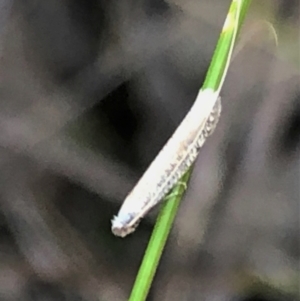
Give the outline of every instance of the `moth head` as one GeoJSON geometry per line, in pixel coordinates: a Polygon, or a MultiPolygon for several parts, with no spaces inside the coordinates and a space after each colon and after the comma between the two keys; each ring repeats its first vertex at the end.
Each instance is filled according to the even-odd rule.
{"type": "Polygon", "coordinates": [[[114,216],[113,220],[112,221],[112,230],[113,234],[120,237],[124,237],[133,232],[134,232],[138,225],[139,225],[140,219],[136,220],[134,219],[136,215],[134,214],[128,213],[126,214],[119,214],[118,216],[114,216]]]}

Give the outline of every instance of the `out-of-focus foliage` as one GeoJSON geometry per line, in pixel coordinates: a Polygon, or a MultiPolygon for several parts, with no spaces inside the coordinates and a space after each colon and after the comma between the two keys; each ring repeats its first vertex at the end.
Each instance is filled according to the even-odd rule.
{"type": "MultiPolygon", "coordinates": [[[[13,1],[6,0],[0,6],[0,165],[0,301],[56,300],[126,300],[153,224],[153,215],[144,221],[134,235],[123,240],[113,237],[110,231],[110,219],[117,211],[124,198],[182,119],[194,100],[203,79],[230,1],[217,0],[205,1],[155,0],[129,1],[85,1],[81,0],[13,1]]],[[[149,300],[294,300],[298,290],[299,276],[299,163],[300,115],[299,66],[299,1],[254,1],[246,27],[264,18],[273,22],[280,38],[278,48],[268,39],[255,39],[241,51],[232,65],[222,93],[223,109],[219,127],[201,152],[194,170],[190,188],[184,200],[149,300]]]]}

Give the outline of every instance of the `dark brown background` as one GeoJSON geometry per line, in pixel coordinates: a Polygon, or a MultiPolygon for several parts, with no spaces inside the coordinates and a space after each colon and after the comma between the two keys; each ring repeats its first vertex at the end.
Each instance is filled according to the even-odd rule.
{"type": "MultiPolygon", "coordinates": [[[[153,225],[156,211],[143,221],[135,234],[125,239],[115,238],[110,231],[110,221],[125,197],[190,108],[201,85],[230,2],[221,0],[206,1],[120,0],[114,1],[84,0],[13,1],[5,0],[0,5],[0,289],[0,301],[127,300],[139,264],[153,225]]],[[[245,27],[254,28],[259,20],[272,21],[278,33],[279,45],[277,49],[266,32],[244,47],[232,64],[222,92],[223,112],[215,134],[207,141],[198,158],[189,188],[183,201],[148,300],[225,300],[293,300],[299,297],[299,135],[300,131],[299,48],[299,1],[279,1],[254,1],[245,27]]]]}

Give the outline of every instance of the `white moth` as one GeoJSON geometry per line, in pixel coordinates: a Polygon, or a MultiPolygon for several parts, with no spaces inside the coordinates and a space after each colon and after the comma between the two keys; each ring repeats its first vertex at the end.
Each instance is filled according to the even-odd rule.
{"type": "Polygon", "coordinates": [[[133,189],[126,198],[117,216],[112,219],[112,232],[117,236],[124,237],[134,231],[138,225],[140,220],[156,205],[161,201],[174,186],[187,170],[192,165],[196,158],[207,137],[212,134],[218,122],[221,111],[221,101],[218,93],[210,89],[200,91],[194,104],[171,138],[168,141],[133,189]]]}

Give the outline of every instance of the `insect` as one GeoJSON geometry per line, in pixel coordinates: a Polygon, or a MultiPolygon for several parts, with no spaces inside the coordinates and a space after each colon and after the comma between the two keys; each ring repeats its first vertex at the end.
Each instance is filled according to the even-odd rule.
{"type": "Polygon", "coordinates": [[[112,232],[117,236],[124,237],[134,231],[138,225],[140,220],[156,205],[163,199],[193,163],[205,141],[213,132],[218,122],[221,111],[221,100],[215,92],[211,90],[205,90],[201,93],[207,95],[207,102],[198,102],[196,101],[183,121],[147,170],[134,188],[129,194],[125,200],[117,216],[112,219],[112,232]]]}
{"type": "MultiPolygon", "coordinates": [[[[210,89],[200,90],[200,91],[194,104],[171,138],[169,140],[143,175],[137,184],[126,198],[117,215],[112,220],[112,232],[117,236],[124,237],[133,232],[136,228],[143,217],[164,198],[193,163],[207,138],[212,134],[216,127],[220,117],[221,111],[221,100],[219,96],[219,91],[214,91],[210,89]]],[[[264,22],[263,25],[273,37],[277,44],[277,37],[273,27],[269,24],[264,22]]],[[[251,34],[247,36],[247,40],[251,40],[258,27],[251,34]]],[[[239,46],[243,43],[239,43],[239,46]]]]}

